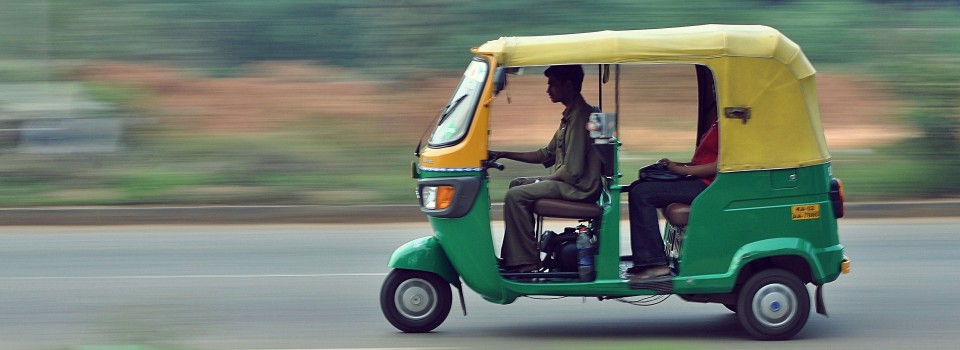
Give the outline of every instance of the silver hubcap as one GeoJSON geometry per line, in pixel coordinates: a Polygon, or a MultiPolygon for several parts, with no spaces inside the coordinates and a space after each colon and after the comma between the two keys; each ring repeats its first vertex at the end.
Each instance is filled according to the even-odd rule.
{"type": "Polygon", "coordinates": [[[395,303],[400,313],[407,318],[417,320],[422,319],[430,315],[436,307],[438,297],[437,292],[430,283],[425,280],[417,278],[413,278],[405,281],[399,285],[395,294],[395,303]]]}
{"type": "Polygon", "coordinates": [[[768,327],[778,327],[784,325],[793,319],[796,313],[797,301],[797,297],[793,291],[788,287],[782,284],[771,284],[761,287],[754,296],[751,306],[754,314],[759,322],[768,327]]]}

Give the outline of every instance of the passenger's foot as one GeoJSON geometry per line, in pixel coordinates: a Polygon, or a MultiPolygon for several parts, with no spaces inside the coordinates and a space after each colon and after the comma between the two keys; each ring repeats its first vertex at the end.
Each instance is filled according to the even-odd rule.
{"type": "Polygon", "coordinates": [[[661,265],[663,266],[645,267],[641,267],[630,279],[634,281],[651,279],[660,277],[669,276],[673,273],[668,265],[661,265]]]}

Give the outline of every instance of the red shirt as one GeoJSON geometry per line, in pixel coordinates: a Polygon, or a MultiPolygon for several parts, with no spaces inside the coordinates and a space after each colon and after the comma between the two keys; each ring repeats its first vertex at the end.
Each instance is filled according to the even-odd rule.
{"type": "MultiPolygon", "coordinates": [[[[718,133],[718,125],[715,121],[705,134],[701,137],[700,142],[696,149],[689,165],[694,166],[712,163],[717,161],[719,148],[718,133]]],[[[716,175],[711,175],[709,178],[700,178],[705,184],[710,185],[713,181],[716,175]]]]}

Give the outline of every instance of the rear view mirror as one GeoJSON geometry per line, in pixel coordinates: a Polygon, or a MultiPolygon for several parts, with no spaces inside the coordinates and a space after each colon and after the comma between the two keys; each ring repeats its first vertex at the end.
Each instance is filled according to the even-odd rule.
{"type": "Polygon", "coordinates": [[[502,66],[496,68],[495,72],[494,83],[494,94],[496,95],[500,93],[501,91],[505,89],[507,82],[507,68],[502,66]]]}
{"type": "Polygon", "coordinates": [[[505,67],[501,66],[496,68],[495,72],[494,81],[494,94],[497,94],[506,88],[507,82],[507,74],[522,74],[522,68],[518,67],[505,67]]]}
{"type": "Polygon", "coordinates": [[[606,143],[613,137],[616,130],[616,113],[591,113],[587,127],[591,138],[595,139],[595,143],[606,143]]]}

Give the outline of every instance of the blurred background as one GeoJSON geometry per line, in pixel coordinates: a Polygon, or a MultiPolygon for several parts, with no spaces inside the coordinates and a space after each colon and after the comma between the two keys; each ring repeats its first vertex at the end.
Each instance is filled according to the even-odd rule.
{"type": "MultiPolygon", "coordinates": [[[[0,0],[0,175],[0,207],[87,205],[275,204],[415,204],[410,168],[415,146],[456,85],[471,56],[469,49],[502,36],[559,34],[587,31],[637,29],[706,24],[764,24],[778,29],[800,45],[818,70],[822,115],[834,160],[833,173],[844,180],[849,200],[866,201],[960,198],[960,95],[960,1],[949,0],[716,0],[476,1],[454,0],[176,0],[0,0]]],[[[542,119],[532,135],[512,128],[510,119],[493,120],[492,148],[526,150],[546,144],[562,108],[548,102],[542,77],[532,74],[516,79],[515,104],[539,103],[542,119]],[[529,101],[519,88],[528,84],[529,101]]],[[[656,129],[637,132],[646,142],[631,143],[626,150],[637,165],[665,154],[682,158],[692,152],[692,134],[677,137],[686,142],[654,142],[673,130],[684,129],[668,111],[656,115],[656,129]]],[[[678,97],[655,92],[674,76],[670,71],[646,74],[648,88],[639,87],[649,104],[667,104],[678,97]]],[[[533,169],[511,164],[510,171],[529,173],[533,169]]]]}

